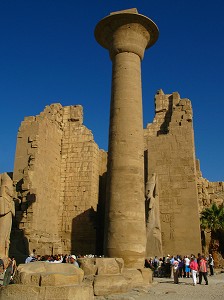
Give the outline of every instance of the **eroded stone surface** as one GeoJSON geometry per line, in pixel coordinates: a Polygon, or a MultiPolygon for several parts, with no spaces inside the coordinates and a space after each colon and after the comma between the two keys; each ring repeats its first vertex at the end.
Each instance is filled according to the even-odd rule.
{"type": "Polygon", "coordinates": [[[74,285],[72,286],[68,284],[67,286],[59,286],[61,287],[56,286],[36,287],[25,285],[14,284],[4,287],[0,288],[0,299],[3,300],[61,300],[93,300],[94,298],[93,291],[92,287],[84,285],[74,285]]]}
{"type": "Polygon", "coordinates": [[[61,286],[71,284],[80,284],[83,280],[84,276],[84,272],[82,269],[78,268],[71,264],[59,264],[44,262],[32,262],[34,263],[22,264],[18,265],[17,273],[15,277],[15,282],[18,284],[37,286],[61,286]]]}
{"type": "Polygon", "coordinates": [[[14,193],[13,184],[12,180],[7,173],[3,173],[1,174],[0,175],[0,258],[4,258],[8,257],[8,254],[10,242],[10,235],[12,223],[12,218],[15,214],[15,207],[13,199],[14,193]]]}
{"type": "MultiPolygon", "coordinates": [[[[144,131],[145,135],[145,154],[147,163],[145,167],[147,176],[151,176],[151,174],[156,173],[158,182],[158,189],[157,189],[159,201],[163,254],[183,255],[201,252],[201,242],[198,203],[197,179],[193,130],[192,123],[192,111],[190,99],[181,99],[179,93],[166,94],[160,89],[155,96],[155,109],[156,113],[153,122],[147,125],[147,127],[144,131]],[[186,230],[189,234],[186,239],[186,230]],[[193,237],[189,232],[194,232],[193,237]]],[[[147,243],[150,251],[150,239],[147,243]]],[[[151,256],[159,254],[151,252],[151,256]]]]}

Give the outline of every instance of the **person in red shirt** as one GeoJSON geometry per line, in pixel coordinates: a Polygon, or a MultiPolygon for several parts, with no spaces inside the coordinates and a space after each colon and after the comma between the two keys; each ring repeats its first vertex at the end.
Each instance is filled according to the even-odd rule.
{"type": "Polygon", "coordinates": [[[191,256],[190,264],[191,274],[192,272],[193,285],[196,286],[197,282],[197,276],[198,266],[197,259],[193,256],[191,256]]]}
{"type": "Polygon", "coordinates": [[[207,263],[204,256],[202,254],[199,264],[199,284],[201,284],[202,280],[202,275],[206,283],[206,285],[208,285],[207,272],[207,263]]]}

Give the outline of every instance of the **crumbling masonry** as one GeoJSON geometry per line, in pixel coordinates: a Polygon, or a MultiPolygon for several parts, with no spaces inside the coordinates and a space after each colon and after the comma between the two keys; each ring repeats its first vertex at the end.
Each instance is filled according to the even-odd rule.
{"type": "MultiPolygon", "coordinates": [[[[92,132],[83,125],[83,112],[81,106],[73,106],[63,107],[59,104],[52,104],[36,117],[27,117],[22,123],[18,132],[13,179],[17,191],[16,212],[16,220],[14,220],[11,239],[11,253],[21,256],[35,248],[39,254],[64,253],[91,253],[103,254],[104,204],[106,200],[105,182],[106,178],[107,152],[99,149],[93,138],[92,132]]],[[[161,89],[155,96],[155,118],[144,130],[145,152],[145,183],[152,173],[156,173],[158,178],[157,192],[159,203],[162,243],[163,254],[172,253],[195,253],[200,250],[199,211],[204,206],[209,206],[212,201],[223,202],[224,182],[211,183],[202,177],[198,162],[195,158],[191,102],[187,99],[181,99],[178,93],[165,95],[161,89]],[[186,241],[186,234],[192,232],[194,227],[194,242],[186,241]],[[187,218],[192,211],[196,212],[194,217],[187,218]]],[[[147,255],[155,254],[149,240],[147,244],[147,255]]]]}
{"type": "Polygon", "coordinates": [[[199,253],[201,249],[199,214],[203,206],[208,206],[213,202],[223,203],[224,182],[210,183],[202,177],[195,153],[191,103],[189,99],[181,99],[177,92],[167,95],[160,89],[155,96],[155,116],[153,122],[142,129],[141,78],[141,63],[145,50],[155,43],[158,37],[158,29],[152,20],[138,13],[136,9],[112,13],[97,24],[95,31],[96,40],[109,51],[113,66],[112,77],[111,116],[108,158],[106,152],[100,149],[94,141],[91,131],[83,125],[83,108],[77,105],[63,107],[59,104],[52,104],[36,117],[27,117],[22,123],[18,133],[13,179],[16,195],[16,216],[13,222],[10,253],[22,259],[34,247],[39,255],[61,253],[104,254],[123,258],[126,266],[142,269],[145,257],[157,255],[199,253]]]}

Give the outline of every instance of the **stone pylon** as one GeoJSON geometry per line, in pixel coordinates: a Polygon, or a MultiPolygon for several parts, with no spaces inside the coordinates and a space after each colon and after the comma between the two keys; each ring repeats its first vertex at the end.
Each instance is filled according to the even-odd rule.
{"type": "Polygon", "coordinates": [[[111,257],[123,257],[126,267],[142,268],[144,264],[146,241],[145,208],[144,185],[144,160],[143,137],[142,99],[141,78],[141,61],[144,55],[144,51],[155,43],[158,37],[158,29],[154,22],[148,18],[138,13],[136,8],[112,13],[100,21],[95,28],[95,37],[100,45],[109,50],[111,60],[113,66],[112,77],[110,123],[108,158],[108,177],[106,215],[106,221],[105,254],[111,257]]]}

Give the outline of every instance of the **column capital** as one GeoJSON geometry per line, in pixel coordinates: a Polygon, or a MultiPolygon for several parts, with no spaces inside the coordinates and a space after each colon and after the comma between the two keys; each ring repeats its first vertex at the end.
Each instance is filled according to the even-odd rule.
{"type": "Polygon", "coordinates": [[[108,16],[104,18],[96,25],[95,32],[95,37],[98,43],[103,47],[109,50],[111,59],[117,54],[123,52],[131,52],[137,54],[142,60],[143,58],[145,49],[151,47],[157,40],[159,35],[159,31],[157,26],[152,20],[145,16],[138,13],[136,9],[120,11],[119,12],[113,13],[108,16]]]}

